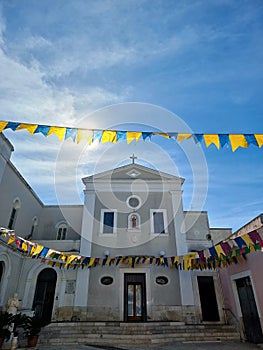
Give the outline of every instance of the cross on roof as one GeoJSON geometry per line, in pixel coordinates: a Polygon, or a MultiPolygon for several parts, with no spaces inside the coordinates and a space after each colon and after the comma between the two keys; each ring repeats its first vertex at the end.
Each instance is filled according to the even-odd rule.
{"type": "Polygon", "coordinates": [[[136,159],[138,158],[133,154],[134,155],[130,156],[130,159],[132,159],[132,164],[136,163],[135,162],[135,158],[136,159]]]}

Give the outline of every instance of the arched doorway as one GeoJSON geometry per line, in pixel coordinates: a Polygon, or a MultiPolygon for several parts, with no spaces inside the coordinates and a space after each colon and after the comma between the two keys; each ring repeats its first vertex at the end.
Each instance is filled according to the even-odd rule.
{"type": "Polygon", "coordinates": [[[54,301],[55,289],[56,289],[57,275],[54,269],[50,268],[46,268],[40,272],[38,276],[37,281],[33,305],[33,309],[35,310],[35,314],[42,319],[43,323],[46,324],[50,322],[51,320],[54,301]]]}

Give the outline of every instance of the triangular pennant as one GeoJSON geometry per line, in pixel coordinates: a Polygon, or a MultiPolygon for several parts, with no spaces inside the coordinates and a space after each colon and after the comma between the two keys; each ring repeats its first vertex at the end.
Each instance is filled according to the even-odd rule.
{"type": "Polygon", "coordinates": [[[66,129],[65,127],[59,127],[51,126],[47,134],[47,136],[52,135],[50,134],[55,134],[61,142],[63,140],[65,135],[66,129]]]}
{"type": "Polygon", "coordinates": [[[114,143],[118,142],[117,141],[117,135],[116,131],[106,130],[104,132],[103,130],[101,141],[103,143],[109,142],[114,143]]]}
{"type": "Polygon", "coordinates": [[[48,136],[47,135],[50,129],[50,126],[38,125],[38,126],[34,132],[34,134],[38,133],[42,133],[44,136],[48,136]]]}
{"type": "Polygon", "coordinates": [[[248,148],[248,144],[244,135],[242,134],[231,134],[230,133],[229,138],[231,144],[232,150],[233,152],[240,147],[247,148],[248,148]]]}
{"type": "Polygon", "coordinates": [[[220,144],[219,137],[217,134],[204,134],[204,139],[206,146],[207,147],[208,147],[212,144],[214,144],[218,149],[220,148],[220,144]]]}
{"type": "Polygon", "coordinates": [[[2,132],[6,127],[8,123],[9,122],[0,121],[0,132],[2,132]]]}
{"type": "Polygon", "coordinates": [[[218,134],[221,147],[222,149],[225,145],[229,145],[229,135],[227,134],[218,134]]]}
{"type": "Polygon", "coordinates": [[[257,141],[259,149],[260,148],[261,148],[263,144],[263,134],[254,134],[255,137],[257,141]]]}
{"type": "Polygon", "coordinates": [[[192,137],[192,134],[182,133],[178,133],[177,138],[178,142],[180,142],[184,140],[186,140],[192,137]]]}
{"type": "Polygon", "coordinates": [[[127,130],[126,140],[127,138],[127,143],[129,144],[134,140],[136,140],[136,142],[139,140],[142,135],[142,132],[128,132],[127,130]]]}
{"type": "Polygon", "coordinates": [[[37,124],[32,124],[22,123],[15,129],[18,130],[23,130],[23,129],[28,131],[30,134],[34,134],[34,133],[38,126],[37,124]]]}

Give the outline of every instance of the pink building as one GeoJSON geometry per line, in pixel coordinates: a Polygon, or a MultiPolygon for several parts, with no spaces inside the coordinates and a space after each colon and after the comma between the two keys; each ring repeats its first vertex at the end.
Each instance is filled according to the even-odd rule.
{"type": "MultiPolygon", "coordinates": [[[[240,263],[228,266],[228,267],[219,269],[219,273],[222,285],[224,297],[225,311],[226,317],[232,319],[233,321],[239,328],[242,338],[254,343],[259,343],[263,342],[263,264],[263,248],[261,243],[261,251],[252,252],[246,255],[246,260],[240,263]]],[[[261,214],[255,218],[232,235],[231,238],[235,238],[247,233],[254,231],[258,232],[263,240],[263,214],[261,214]]]]}

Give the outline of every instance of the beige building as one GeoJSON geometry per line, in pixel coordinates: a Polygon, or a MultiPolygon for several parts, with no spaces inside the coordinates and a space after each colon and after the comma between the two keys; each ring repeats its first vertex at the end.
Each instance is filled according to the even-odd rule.
{"type": "Polygon", "coordinates": [[[231,234],[231,229],[210,229],[207,212],[191,212],[183,210],[182,191],[184,179],[148,168],[129,160],[127,165],[108,171],[83,178],[84,192],[84,204],[68,206],[45,206],[11,162],[10,157],[14,150],[10,142],[0,134],[0,226],[15,230],[17,235],[56,250],[88,257],[99,258],[106,263],[90,268],[69,269],[49,266],[38,259],[27,258],[11,249],[0,236],[0,308],[5,309],[8,298],[17,291],[23,311],[33,310],[47,322],[51,320],[84,320],[145,321],[166,320],[199,323],[203,321],[224,323],[223,306],[220,283],[217,272],[213,270],[205,271],[185,271],[150,263],[150,257],[167,257],[183,255],[189,252],[201,250],[211,246],[211,240],[215,243],[231,234]],[[110,265],[107,258],[124,257],[130,257],[110,265]],[[135,267],[130,265],[129,260],[137,258],[135,267]]]}

